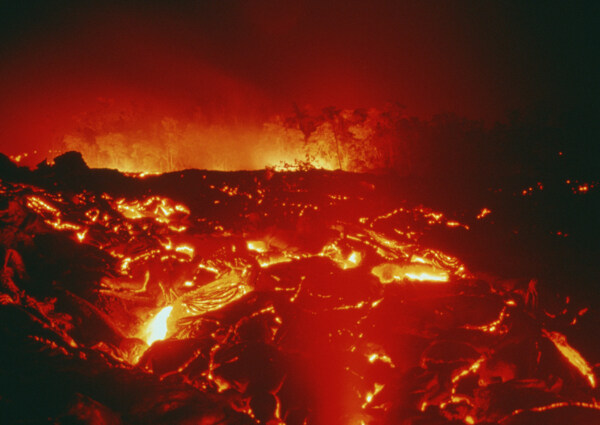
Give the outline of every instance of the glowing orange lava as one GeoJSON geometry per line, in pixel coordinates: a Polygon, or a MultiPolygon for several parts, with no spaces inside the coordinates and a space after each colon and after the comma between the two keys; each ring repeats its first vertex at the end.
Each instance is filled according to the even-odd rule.
{"type": "MultiPolygon", "coordinates": [[[[194,184],[168,198],[164,192],[145,190],[149,177],[127,176],[127,183],[145,188],[138,197],[118,193],[62,193],[25,184],[0,186],[23,218],[23,239],[32,246],[30,233],[56,237],[56,247],[72,246],[66,263],[69,271],[51,283],[56,298],[35,299],[15,284],[25,279],[16,252],[5,258],[1,303],[20,304],[21,311],[36,311],[35,320],[44,320],[44,334],[29,339],[66,357],[83,359],[93,350],[111,364],[123,364],[167,384],[185,383],[185,390],[205,394],[246,419],[268,423],[339,423],[396,423],[402,414],[418,420],[472,424],[504,422],[521,413],[534,413],[566,406],[598,409],[591,395],[597,385],[593,367],[562,333],[546,330],[554,324],[573,323],[589,311],[568,300],[561,314],[539,308],[535,278],[523,287],[475,278],[460,260],[422,242],[432,229],[454,237],[460,232],[475,232],[468,225],[491,214],[487,207],[467,223],[421,205],[378,206],[364,195],[356,196],[341,183],[335,192],[303,187],[311,173],[299,176],[256,171],[229,181],[221,174],[193,170],[194,184]],[[576,372],[552,371],[556,376],[540,378],[542,351],[555,348],[576,372]],[[80,263],[99,270],[89,292],[74,293],[80,288],[67,280],[80,263]],[[493,406],[497,397],[507,397],[522,390],[503,410],[493,406]],[[539,396],[539,406],[523,402],[528,391],[539,396]],[[92,256],[94,261],[71,260],[79,252],[92,256]],[[95,329],[90,338],[76,327],[95,329]]],[[[186,173],[165,176],[179,190],[186,173]]],[[[10,238],[21,229],[7,220],[10,238]]],[[[360,182],[367,194],[375,190],[370,182],[360,182]]]]}
{"type": "Polygon", "coordinates": [[[578,351],[568,344],[566,337],[562,333],[543,330],[543,335],[552,342],[567,361],[581,373],[588,381],[592,388],[596,388],[596,378],[589,364],[578,351]]]}

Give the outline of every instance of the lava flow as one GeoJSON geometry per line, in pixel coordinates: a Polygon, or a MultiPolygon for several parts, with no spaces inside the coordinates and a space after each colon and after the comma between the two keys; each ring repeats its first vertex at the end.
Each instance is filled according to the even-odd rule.
{"type": "Polygon", "coordinates": [[[600,423],[596,368],[582,347],[573,346],[568,326],[588,312],[564,299],[552,312],[539,304],[538,284],[534,277],[512,284],[475,273],[459,259],[421,241],[432,230],[459,237],[492,212],[484,207],[463,220],[422,206],[384,200],[376,176],[319,171],[218,173],[194,170],[157,176],[127,176],[108,170],[90,170],[72,153],[34,171],[14,168],[1,182],[1,236],[4,259],[1,286],[2,339],[0,409],[4,423],[183,424],[449,424],[600,423]],[[17,408],[27,399],[28,412],[17,408]]]}

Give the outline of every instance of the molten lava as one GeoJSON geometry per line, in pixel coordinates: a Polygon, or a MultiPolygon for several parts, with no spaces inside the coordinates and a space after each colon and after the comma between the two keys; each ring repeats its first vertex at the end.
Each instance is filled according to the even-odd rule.
{"type": "Polygon", "coordinates": [[[549,332],[544,329],[543,335],[550,340],[569,363],[573,366],[588,380],[591,387],[596,388],[596,378],[591,367],[585,359],[583,358],[579,352],[568,344],[565,336],[557,332],[549,332]]]}
{"type": "Polygon", "coordinates": [[[168,330],[167,325],[167,321],[173,309],[173,306],[167,306],[160,311],[149,323],[146,332],[146,342],[150,347],[155,341],[164,339],[166,337],[168,330]]]}
{"type": "MultiPolygon", "coordinates": [[[[20,380],[49,393],[59,391],[48,382],[66,382],[56,406],[42,417],[72,417],[76,411],[105,418],[121,417],[130,423],[318,424],[322,423],[407,424],[429,423],[508,424],[567,408],[598,419],[596,367],[568,342],[564,324],[581,318],[587,309],[569,304],[548,312],[539,305],[535,278],[521,285],[476,276],[457,258],[422,242],[432,231],[458,237],[491,212],[485,207],[467,223],[421,205],[381,203],[375,176],[318,172],[274,173],[270,170],[239,175],[193,171],[141,178],[90,170],[81,177],[88,187],[73,189],[74,180],[31,174],[25,182],[2,181],[0,191],[6,206],[1,215],[4,258],[0,312],[7,327],[2,328],[20,380]],[[116,390],[128,394],[122,398],[111,396],[116,390]]],[[[9,404],[13,394],[5,392],[0,400],[9,404]]]]}

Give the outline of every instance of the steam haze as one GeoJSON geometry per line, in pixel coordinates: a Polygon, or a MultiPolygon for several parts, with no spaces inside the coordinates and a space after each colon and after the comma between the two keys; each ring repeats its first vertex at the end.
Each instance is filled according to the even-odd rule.
{"type": "MultiPolygon", "coordinates": [[[[565,110],[595,102],[598,93],[594,69],[593,5],[547,5],[543,8],[502,3],[458,2],[429,5],[418,2],[338,2],[261,0],[256,2],[173,2],[157,4],[146,2],[4,2],[1,11],[0,132],[3,153],[12,155],[37,150],[40,157],[70,148],[97,153],[98,166],[109,150],[119,150],[143,159],[144,150],[165,154],[175,142],[186,147],[169,150],[186,152],[178,161],[184,166],[230,169],[263,167],[262,161],[253,159],[274,143],[263,125],[291,112],[294,103],[301,107],[380,108],[390,102],[405,105],[407,114],[422,117],[448,112],[489,123],[504,119],[506,111],[542,104],[565,110]]],[[[275,143],[288,150],[285,137],[278,137],[275,143]]]]}

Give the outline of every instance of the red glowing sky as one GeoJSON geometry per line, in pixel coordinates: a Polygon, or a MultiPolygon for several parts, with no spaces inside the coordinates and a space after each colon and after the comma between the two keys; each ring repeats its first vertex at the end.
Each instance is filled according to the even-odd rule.
{"type": "Polygon", "coordinates": [[[445,111],[490,122],[501,119],[506,111],[541,103],[561,105],[580,102],[583,95],[597,93],[593,60],[593,5],[583,6],[546,5],[544,9],[516,4],[469,1],[429,3],[408,1],[369,1],[323,2],[315,0],[284,2],[269,0],[250,2],[226,1],[212,2],[173,1],[159,5],[148,2],[81,2],[7,1],[1,5],[0,120],[1,151],[9,154],[60,142],[61,138],[88,117],[125,113],[123,121],[135,116],[147,122],[167,116],[230,123],[261,123],[271,114],[289,111],[293,103],[318,107],[376,107],[392,101],[406,105],[408,114],[425,117],[445,111]]]}

